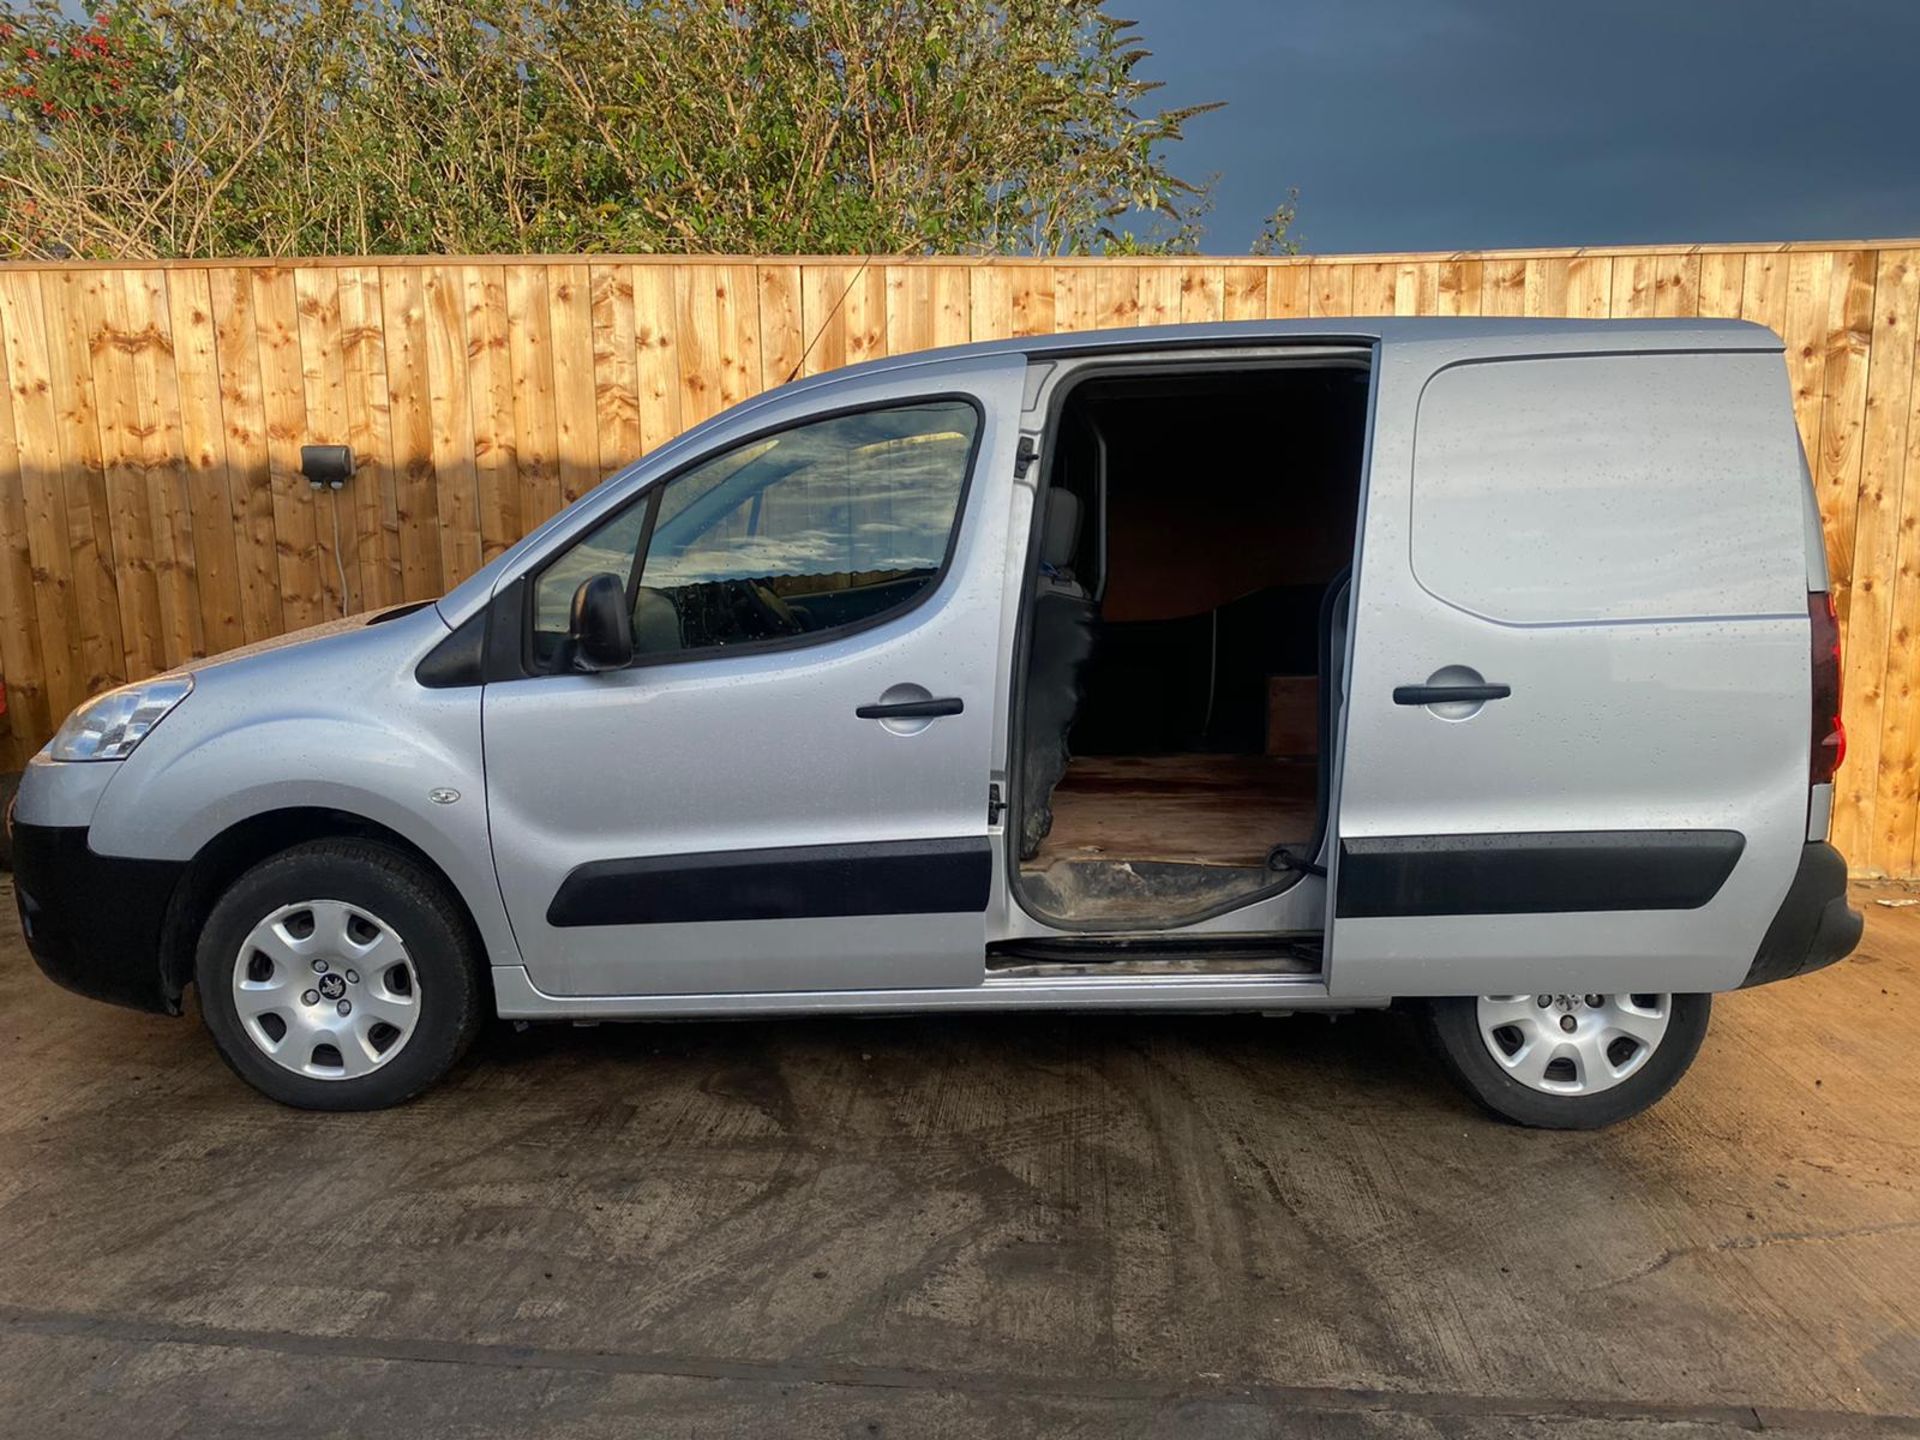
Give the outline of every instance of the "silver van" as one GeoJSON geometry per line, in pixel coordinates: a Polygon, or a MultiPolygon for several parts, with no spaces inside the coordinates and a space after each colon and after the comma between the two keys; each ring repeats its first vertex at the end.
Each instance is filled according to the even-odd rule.
{"type": "Polygon", "coordinates": [[[904,356],[789,385],[735,407],[620,473],[439,600],[357,616],[133,684],[88,701],[29,766],[11,818],[23,930],[44,971],[87,996],[177,1014],[190,984],[219,1051],[247,1082],[290,1105],[349,1110],[403,1102],[449,1070],[486,1018],[594,1020],[1016,1008],[1330,1011],[1408,1004],[1470,1095],[1501,1116],[1534,1126],[1597,1127],[1639,1111],[1673,1086],[1701,1045],[1712,994],[1801,974],[1846,955],[1861,933],[1827,829],[1841,734],[1838,645],[1820,529],[1777,337],[1745,323],[1372,319],[1195,326],[1059,335],[904,356]]]}

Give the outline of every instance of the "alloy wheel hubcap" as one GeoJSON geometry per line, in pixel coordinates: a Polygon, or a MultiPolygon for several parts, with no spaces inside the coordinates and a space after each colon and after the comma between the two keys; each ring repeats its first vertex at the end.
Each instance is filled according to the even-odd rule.
{"type": "Polygon", "coordinates": [[[1494,1061],[1512,1078],[1531,1089],[1562,1096],[1588,1095],[1611,1089],[1639,1071],[1652,1056],[1669,1028],[1672,995],[1539,994],[1511,996],[1481,996],[1476,1001],[1476,1028],[1494,1061]]]}
{"type": "Polygon", "coordinates": [[[390,1062],[409,1041],[420,1015],[419,985],[414,965],[397,932],[366,908],[336,900],[318,899],[282,906],[263,918],[250,932],[235,959],[231,989],[241,1026],[257,1049],[283,1068],[310,1078],[334,1080],[359,1078],[390,1062]]]}

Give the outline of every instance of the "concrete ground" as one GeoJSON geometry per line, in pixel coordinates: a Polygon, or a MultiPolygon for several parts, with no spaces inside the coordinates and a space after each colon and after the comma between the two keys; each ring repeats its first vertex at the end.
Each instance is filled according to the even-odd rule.
{"type": "Polygon", "coordinates": [[[198,1024],[121,1013],[59,992],[30,967],[10,915],[0,922],[0,1434],[141,1436],[944,1435],[1707,1436],[1762,1428],[1791,1435],[1920,1433],[1920,909],[1877,905],[1920,892],[1863,890],[1868,938],[1857,958],[1813,978],[1723,1000],[1695,1071],[1660,1108],[1610,1133],[1530,1133],[1486,1121],[1449,1088],[1402,1019],[984,1017],[545,1029],[492,1035],[448,1084],[405,1110],[362,1116],[301,1115],[256,1098],[219,1063],[198,1024]]]}

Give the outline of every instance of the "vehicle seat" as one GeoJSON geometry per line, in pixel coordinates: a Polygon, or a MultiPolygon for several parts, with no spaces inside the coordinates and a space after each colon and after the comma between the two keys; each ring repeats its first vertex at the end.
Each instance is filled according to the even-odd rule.
{"type": "Polygon", "coordinates": [[[1029,650],[1021,769],[1020,859],[1031,859],[1051,827],[1050,795],[1068,767],[1070,728],[1084,697],[1082,674],[1093,647],[1097,606],[1071,568],[1079,546],[1083,517],[1082,501],[1072,493],[1055,487],[1047,495],[1029,650]]]}

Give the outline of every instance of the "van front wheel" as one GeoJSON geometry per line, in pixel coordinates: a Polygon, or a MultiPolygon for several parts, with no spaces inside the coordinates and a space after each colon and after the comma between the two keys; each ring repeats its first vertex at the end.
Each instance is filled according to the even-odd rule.
{"type": "Polygon", "coordinates": [[[400,1104],[436,1082],[470,1046],[483,1016],[483,999],[477,957],[463,917],[436,878],[407,853],[377,842],[345,838],[304,843],[264,861],[238,878],[212,909],[198,945],[196,975],[202,1014],[224,1059],[245,1080],[276,1101],[313,1110],[365,1110],[400,1104]]]}
{"type": "Polygon", "coordinates": [[[1669,1092],[1693,1062],[1707,1028],[1712,1000],[1705,994],[1532,994],[1441,998],[1427,1002],[1428,1029],[1443,1063],[1471,1097],[1497,1116],[1525,1126],[1561,1129],[1597,1129],[1636,1115],[1669,1092]]]}

